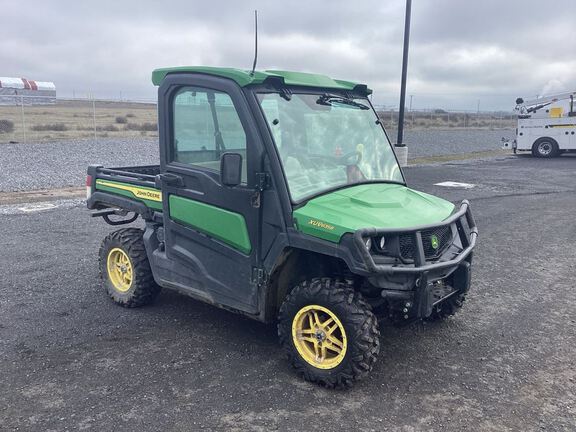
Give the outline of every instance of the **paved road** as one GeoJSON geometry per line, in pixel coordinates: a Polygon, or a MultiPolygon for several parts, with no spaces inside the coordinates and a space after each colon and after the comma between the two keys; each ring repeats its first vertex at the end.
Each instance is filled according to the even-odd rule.
{"type": "Polygon", "coordinates": [[[100,239],[111,229],[102,222],[89,219],[85,208],[67,204],[52,210],[24,214],[15,207],[1,215],[3,230],[0,254],[0,430],[124,430],[145,431],[168,430],[290,430],[489,431],[576,430],[576,297],[573,292],[576,267],[576,158],[565,157],[554,160],[511,158],[489,162],[448,164],[408,169],[407,177],[414,187],[455,200],[471,197],[481,236],[475,259],[473,289],[463,312],[441,324],[415,324],[399,329],[382,324],[382,352],[370,379],[347,391],[328,391],[298,380],[278,350],[275,329],[166,291],[153,306],[127,311],[112,304],[98,287],[97,254],[100,239]],[[477,184],[472,190],[445,189],[432,184],[446,179],[477,184]]]}
{"type": "MultiPolygon", "coordinates": [[[[158,141],[148,139],[102,139],[96,144],[89,140],[83,140],[47,143],[11,144],[0,144],[0,191],[17,191],[76,186],[84,186],[87,166],[92,163],[96,163],[111,167],[152,164],[157,164],[159,159],[158,141]]],[[[513,130],[478,130],[468,129],[466,130],[406,130],[405,142],[410,144],[409,157],[414,158],[429,156],[458,154],[499,149],[501,136],[511,137],[513,130]]],[[[391,131],[390,138],[395,139],[395,131],[391,131]]]]}

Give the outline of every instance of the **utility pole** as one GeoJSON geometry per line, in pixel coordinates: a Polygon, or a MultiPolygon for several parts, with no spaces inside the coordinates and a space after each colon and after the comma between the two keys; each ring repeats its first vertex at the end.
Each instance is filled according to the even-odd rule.
{"type": "Polygon", "coordinates": [[[413,95],[410,95],[409,111],[412,112],[412,105],[413,99],[413,95]]]}
{"type": "Polygon", "coordinates": [[[97,144],[97,135],[96,116],[96,112],[95,99],[93,94],[91,93],[90,92],[90,97],[92,101],[93,117],[93,123],[94,139],[94,143],[97,144]]]}
{"type": "Polygon", "coordinates": [[[411,0],[406,0],[406,9],[404,35],[403,57],[401,83],[400,102],[399,110],[398,133],[397,141],[395,147],[397,157],[401,166],[407,165],[407,150],[406,146],[403,142],[403,133],[406,91],[407,68],[408,64],[409,42],[411,10],[411,0]]]}

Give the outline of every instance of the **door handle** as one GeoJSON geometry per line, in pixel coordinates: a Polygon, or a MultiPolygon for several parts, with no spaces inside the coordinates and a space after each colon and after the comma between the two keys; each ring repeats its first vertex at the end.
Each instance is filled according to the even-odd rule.
{"type": "Polygon", "coordinates": [[[177,187],[183,187],[184,183],[183,178],[175,174],[169,173],[163,173],[155,176],[155,183],[156,187],[160,188],[164,185],[172,186],[177,187]]]}

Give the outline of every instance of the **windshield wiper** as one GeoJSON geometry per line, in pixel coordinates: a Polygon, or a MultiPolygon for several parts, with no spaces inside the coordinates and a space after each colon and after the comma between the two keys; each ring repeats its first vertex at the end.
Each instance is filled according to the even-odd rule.
{"type": "Polygon", "coordinates": [[[370,108],[363,104],[354,101],[354,100],[341,96],[331,95],[327,94],[320,96],[316,102],[318,104],[328,106],[332,106],[332,103],[336,103],[350,106],[358,108],[363,110],[367,110],[370,108]]]}

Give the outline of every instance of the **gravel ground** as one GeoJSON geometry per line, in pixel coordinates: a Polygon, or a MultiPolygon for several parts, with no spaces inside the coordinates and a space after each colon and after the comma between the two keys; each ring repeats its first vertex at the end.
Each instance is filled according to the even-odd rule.
{"type": "MultiPolygon", "coordinates": [[[[409,158],[415,158],[454,154],[463,154],[473,152],[496,150],[501,149],[501,137],[513,138],[515,133],[513,129],[492,130],[479,129],[441,130],[431,129],[429,130],[407,130],[404,135],[404,141],[409,147],[409,158]]],[[[389,130],[389,138],[393,143],[397,141],[397,131],[389,130]]]]}
{"type": "MultiPolygon", "coordinates": [[[[158,164],[158,141],[137,139],[101,139],[97,144],[85,140],[48,143],[12,144],[0,144],[0,192],[56,188],[70,186],[84,186],[87,165],[96,163],[111,167],[150,164],[158,164]]],[[[512,130],[435,130],[413,131],[408,130],[405,135],[405,142],[409,144],[409,158],[500,149],[500,137],[513,135],[512,130]]],[[[395,142],[396,132],[390,131],[390,137],[395,142]]]]}
{"type": "Polygon", "coordinates": [[[370,378],[348,391],[328,391],[299,380],[278,350],[275,329],[165,290],[152,306],[134,310],[118,308],[107,298],[98,283],[97,258],[99,242],[113,228],[90,218],[83,207],[61,207],[47,212],[1,215],[4,234],[0,257],[1,290],[0,301],[0,430],[43,431],[84,430],[104,431],[209,430],[244,431],[332,431],[337,430],[419,432],[504,431],[576,431],[576,297],[573,293],[576,252],[574,217],[576,213],[576,156],[547,160],[509,157],[487,163],[469,162],[409,168],[405,171],[411,186],[456,201],[469,197],[481,233],[474,260],[472,288],[465,308],[457,315],[440,324],[415,324],[397,329],[382,322],[381,354],[370,378]],[[470,190],[440,188],[432,184],[448,180],[477,184],[470,190]]]}
{"type": "Polygon", "coordinates": [[[89,164],[99,164],[110,167],[133,165],[158,164],[159,158],[158,141],[137,139],[111,140],[101,139],[97,144],[84,140],[48,143],[10,144],[0,145],[0,191],[17,191],[56,188],[70,186],[85,186],[86,170],[89,164]]]}

